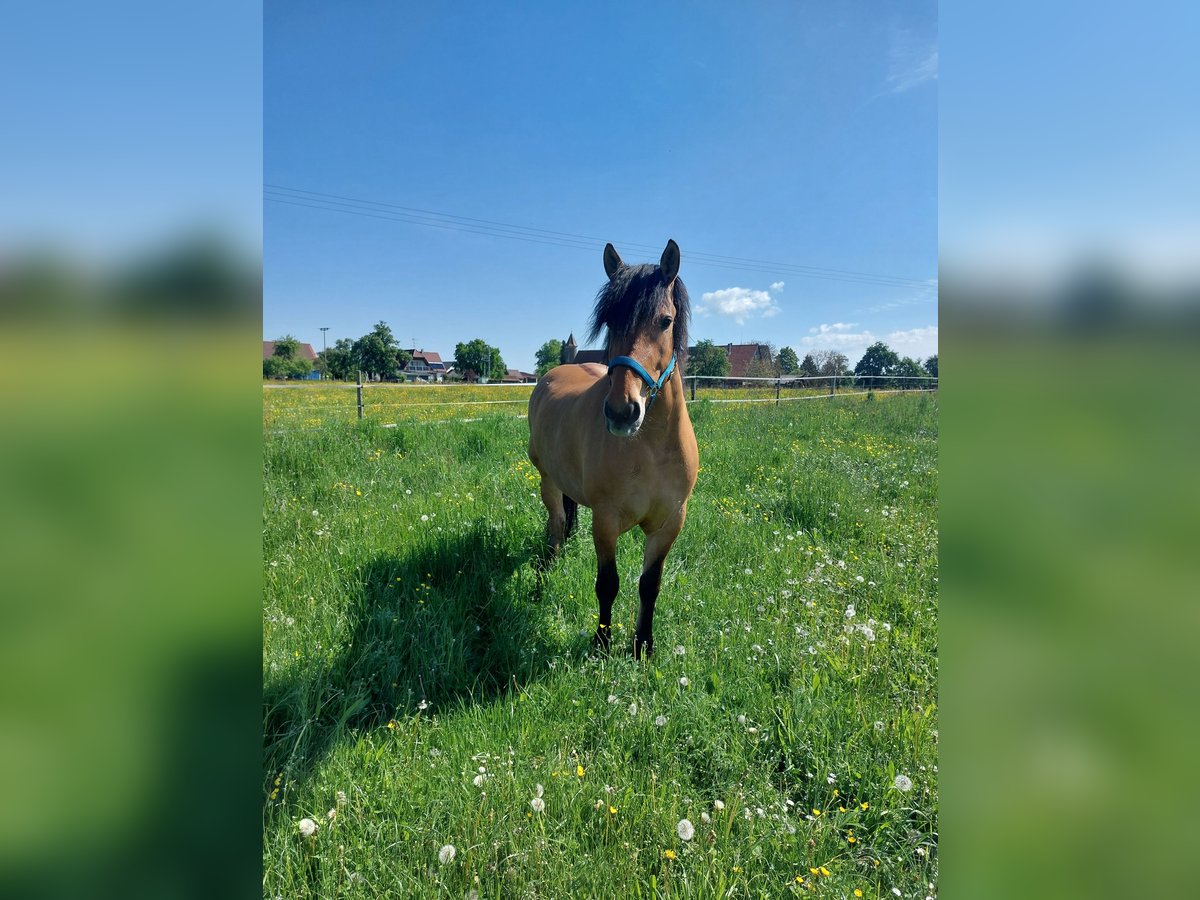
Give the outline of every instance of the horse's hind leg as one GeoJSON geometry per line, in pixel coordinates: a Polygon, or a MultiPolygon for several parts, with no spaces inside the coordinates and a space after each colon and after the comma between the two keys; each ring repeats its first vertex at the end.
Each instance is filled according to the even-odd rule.
{"type": "Polygon", "coordinates": [[[569,538],[574,532],[576,527],[578,506],[577,502],[563,493],[562,497],[565,516],[565,537],[569,538]]]}
{"type": "Polygon", "coordinates": [[[541,498],[548,512],[548,518],[546,530],[547,546],[547,563],[557,555],[565,539],[567,531],[567,514],[564,504],[565,496],[543,474],[541,481],[541,498]]]}

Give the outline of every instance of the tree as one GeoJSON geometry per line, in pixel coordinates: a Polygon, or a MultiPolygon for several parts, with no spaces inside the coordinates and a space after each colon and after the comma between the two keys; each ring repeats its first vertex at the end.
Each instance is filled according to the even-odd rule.
{"type": "Polygon", "coordinates": [[[796,373],[799,368],[799,361],[796,352],[791,347],[783,347],[779,352],[776,361],[780,372],[785,375],[790,375],[796,373]]]}
{"type": "Polygon", "coordinates": [[[551,339],[543,344],[536,353],[536,374],[541,376],[561,363],[562,342],[558,339],[551,339]]]}
{"type": "Polygon", "coordinates": [[[812,353],[810,351],[804,358],[800,365],[800,370],[801,374],[809,376],[815,376],[819,375],[819,368],[817,365],[812,353]]]}
{"type": "Polygon", "coordinates": [[[312,364],[310,360],[298,357],[299,342],[293,335],[288,335],[273,341],[273,355],[263,360],[263,377],[276,379],[297,378],[303,378],[312,371],[312,364]]]}
{"type": "Polygon", "coordinates": [[[892,350],[882,341],[877,341],[868,348],[855,367],[854,372],[855,376],[875,376],[890,375],[899,364],[899,358],[896,352],[892,350]]]}
{"type": "Polygon", "coordinates": [[[689,356],[688,365],[689,374],[701,376],[722,377],[728,376],[730,369],[729,357],[724,348],[716,345],[710,340],[702,340],[695,347],[689,356]]]}
{"type": "Polygon", "coordinates": [[[469,342],[456,344],[454,363],[455,368],[465,375],[469,371],[473,371],[481,378],[498,381],[504,377],[506,369],[498,348],[489,345],[479,337],[469,342]]]}
{"type": "Polygon", "coordinates": [[[356,371],[353,342],[346,338],[336,340],[334,345],[318,354],[325,376],[337,380],[348,380],[354,377],[356,371]]]}
{"type": "Polygon", "coordinates": [[[926,359],[923,365],[925,372],[936,379],[938,376],[938,354],[934,354],[926,359]]]}
{"type": "Polygon", "coordinates": [[[833,350],[817,350],[812,353],[815,366],[817,370],[816,374],[824,376],[850,374],[847,357],[843,353],[833,350]]]}
{"type": "Polygon", "coordinates": [[[918,361],[909,357],[902,357],[890,374],[903,378],[899,386],[907,388],[916,387],[922,385],[922,377],[926,374],[918,361]]]}
{"type": "Polygon", "coordinates": [[[406,352],[400,350],[389,326],[381,320],[375,326],[372,331],[354,343],[352,349],[355,364],[358,369],[377,376],[382,379],[396,379],[399,369],[407,365],[411,358],[406,352]]]}
{"type": "Polygon", "coordinates": [[[287,360],[294,359],[299,349],[300,343],[295,337],[290,334],[276,339],[273,343],[273,355],[282,359],[287,360]]]}

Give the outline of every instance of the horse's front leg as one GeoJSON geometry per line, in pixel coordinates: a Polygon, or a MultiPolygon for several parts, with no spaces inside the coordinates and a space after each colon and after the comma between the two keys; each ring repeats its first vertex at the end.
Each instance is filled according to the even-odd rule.
{"type": "Polygon", "coordinates": [[[653,630],[653,619],[656,603],[660,590],[662,574],[666,558],[675,540],[682,529],[685,512],[682,508],[677,518],[667,520],[658,530],[646,533],[643,569],[639,582],[639,597],[640,603],[634,638],[634,658],[638,659],[652,654],[654,649],[653,630]]]}
{"type": "Polygon", "coordinates": [[[592,642],[593,648],[606,652],[611,648],[611,618],[613,602],[619,591],[619,579],[616,563],[616,550],[619,531],[616,523],[609,521],[601,512],[595,511],[593,521],[593,538],[597,560],[597,574],[595,589],[599,609],[597,629],[592,642]]]}

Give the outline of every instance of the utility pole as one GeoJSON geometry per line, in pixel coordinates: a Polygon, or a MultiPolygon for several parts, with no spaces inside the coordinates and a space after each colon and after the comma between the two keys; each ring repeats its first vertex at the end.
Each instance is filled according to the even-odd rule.
{"type": "MultiPolygon", "coordinates": [[[[326,350],[326,333],[330,327],[326,326],[318,329],[322,331],[322,337],[323,341],[322,352],[324,354],[326,350]]],[[[324,373],[322,373],[322,378],[324,378],[324,373]]]]}

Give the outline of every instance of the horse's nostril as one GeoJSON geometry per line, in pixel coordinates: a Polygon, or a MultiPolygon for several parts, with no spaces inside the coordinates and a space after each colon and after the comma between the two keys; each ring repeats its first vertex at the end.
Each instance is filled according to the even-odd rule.
{"type": "Polygon", "coordinates": [[[638,413],[638,407],[636,403],[631,402],[627,404],[624,413],[624,422],[631,423],[637,419],[638,413]]]}

